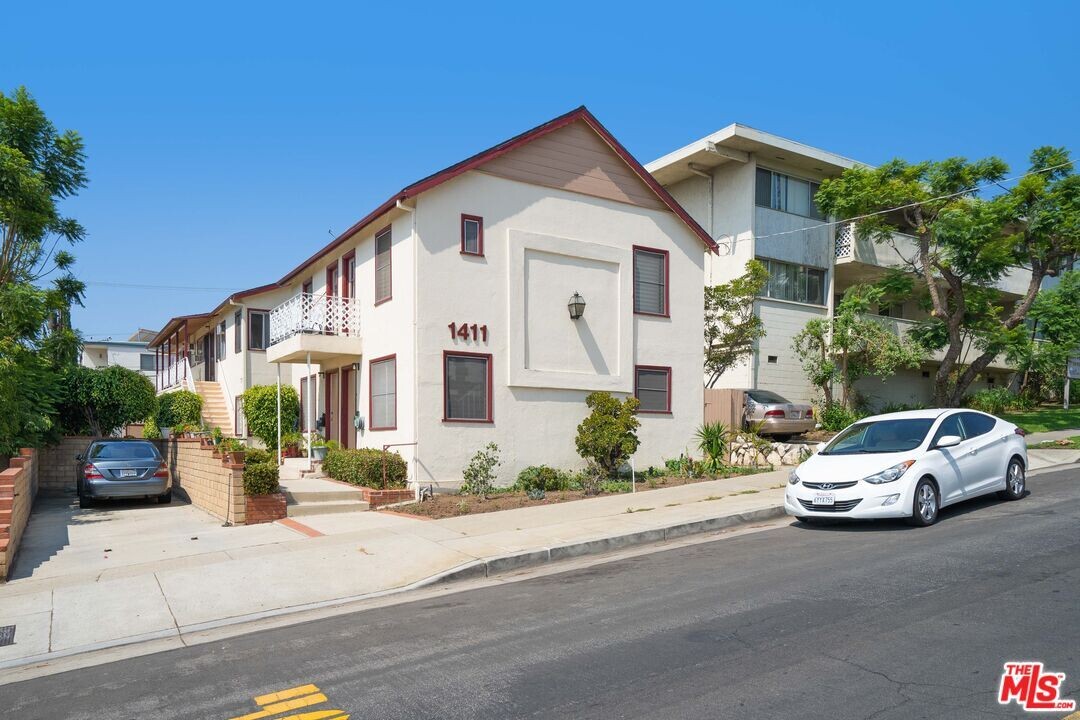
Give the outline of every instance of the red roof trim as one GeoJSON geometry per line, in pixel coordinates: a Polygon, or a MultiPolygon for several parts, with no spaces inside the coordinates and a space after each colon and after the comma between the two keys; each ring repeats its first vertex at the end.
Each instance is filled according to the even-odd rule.
{"type": "Polygon", "coordinates": [[[351,237],[394,208],[398,200],[407,200],[509,152],[531,141],[562,128],[578,120],[586,122],[631,168],[671,211],[677,216],[699,237],[709,250],[717,253],[718,247],[711,237],[623,146],[614,137],[585,107],[582,106],[474,155],[405,187],[284,276],[277,284],[284,285],[322,256],[344,243],[351,237]]]}

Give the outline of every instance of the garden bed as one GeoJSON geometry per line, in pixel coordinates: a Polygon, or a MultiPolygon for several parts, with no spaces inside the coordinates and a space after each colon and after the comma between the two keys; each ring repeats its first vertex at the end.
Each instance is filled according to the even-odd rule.
{"type": "Polygon", "coordinates": [[[1029,449],[1055,449],[1080,450],[1080,436],[1072,437],[1051,441],[1047,441],[1035,444],[1029,445],[1029,449]]]}
{"type": "MultiPolygon", "coordinates": [[[[395,506],[392,510],[433,519],[439,519],[527,507],[556,504],[565,502],[630,493],[630,480],[606,482],[608,490],[597,495],[587,495],[582,490],[548,491],[543,499],[530,499],[523,490],[502,489],[485,496],[439,493],[421,503],[395,506]]],[[[637,478],[636,491],[673,487],[718,479],[748,475],[772,471],[771,467],[755,468],[730,468],[721,474],[697,477],[679,476],[668,476],[652,478],[637,478]]]]}

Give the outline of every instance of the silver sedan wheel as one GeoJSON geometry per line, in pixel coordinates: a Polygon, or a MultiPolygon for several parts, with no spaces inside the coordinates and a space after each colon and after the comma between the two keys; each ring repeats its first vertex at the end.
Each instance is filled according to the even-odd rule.
{"type": "Polygon", "coordinates": [[[1019,462],[1012,462],[1009,467],[1007,482],[1010,493],[1018,498],[1023,495],[1025,487],[1025,476],[1023,468],[1019,462]]]}
{"type": "Polygon", "coordinates": [[[928,524],[933,521],[938,511],[937,502],[937,495],[931,484],[927,483],[920,487],[917,499],[919,513],[923,521],[928,524]]]}

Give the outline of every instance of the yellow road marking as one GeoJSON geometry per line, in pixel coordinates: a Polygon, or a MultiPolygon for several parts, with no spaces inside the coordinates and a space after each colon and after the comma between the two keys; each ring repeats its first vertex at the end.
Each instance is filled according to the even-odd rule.
{"type": "Polygon", "coordinates": [[[349,714],[342,714],[342,711],[336,710],[327,710],[291,715],[280,718],[280,720],[349,720],[349,714]]]}
{"type": "Polygon", "coordinates": [[[313,684],[309,684],[259,696],[253,698],[256,704],[262,706],[300,696],[319,692],[319,688],[313,684]]]}
{"type": "Polygon", "coordinates": [[[234,718],[231,720],[260,720],[286,711],[298,709],[327,701],[327,697],[321,693],[309,695],[267,705],[265,705],[261,711],[234,718]]]}

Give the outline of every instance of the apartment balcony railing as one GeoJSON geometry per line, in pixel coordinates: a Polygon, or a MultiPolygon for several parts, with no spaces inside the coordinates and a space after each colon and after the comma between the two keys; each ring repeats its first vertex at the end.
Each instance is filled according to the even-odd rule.
{"type": "Polygon", "coordinates": [[[358,302],[355,298],[336,296],[316,295],[309,293],[301,293],[287,300],[270,311],[270,344],[275,345],[296,335],[311,334],[356,337],[360,336],[360,318],[358,302]]]}
{"type": "Polygon", "coordinates": [[[846,259],[851,257],[854,251],[855,237],[855,227],[853,223],[847,223],[837,226],[835,238],[835,255],[837,259],[846,259]]]}

